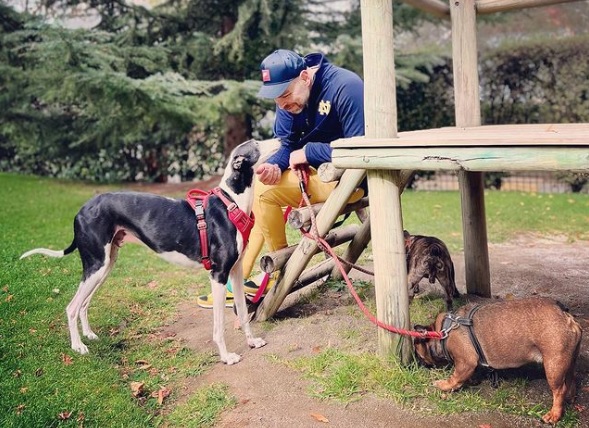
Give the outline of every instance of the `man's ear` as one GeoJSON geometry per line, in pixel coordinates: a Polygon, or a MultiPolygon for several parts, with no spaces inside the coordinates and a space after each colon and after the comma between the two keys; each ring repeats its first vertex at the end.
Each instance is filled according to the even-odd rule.
{"type": "Polygon", "coordinates": [[[303,69],[299,75],[301,79],[305,84],[305,85],[309,87],[311,86],[313,81],[311,73],[307,70],[309,69],[303,69]]]}

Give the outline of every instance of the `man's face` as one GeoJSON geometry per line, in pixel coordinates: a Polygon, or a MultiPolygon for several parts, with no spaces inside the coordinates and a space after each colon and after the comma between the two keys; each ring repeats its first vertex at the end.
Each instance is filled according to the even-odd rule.
{"type": "Polygon", "coordinates": [[[279,108],[287,111],[292,114],[300,114],[308,102],[310,96],[311,86],[308,80],[303,78],[301,75],[292,81],[284,93],[279,97],[274,99],[279,108]]]}

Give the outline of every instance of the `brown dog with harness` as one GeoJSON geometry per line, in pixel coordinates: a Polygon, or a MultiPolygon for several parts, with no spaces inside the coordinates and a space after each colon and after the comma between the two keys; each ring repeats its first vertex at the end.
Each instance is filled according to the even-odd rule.
{"type": "Polygon", "coordinates": [[[482,305],[470,304],[453,313],[445,312],[438,314],[434,323],[428,327],[416,326],[415,330],[424,332],[435,331],[442,333],[442,340],[416,338],[414,342],[415,352],[423,363],[433,366],[454,362],[454,371],[448,379],[436,381],[434,385],[444,391],[452,391],[461,387],[474,373],[477,366],[484,366],[490,369],[500,369],[517,368],[529,363],[543,363],[547,381],[553,394],[553,406],[542,418],[545,423],[555,423],[562,417],[566,398],[573,399],[576,391],[574,375],[575,363],[579,353],[582,334],[582,328],[567,311],[556,301],[545,298],[526,298],[496,302],[482,305]]]}

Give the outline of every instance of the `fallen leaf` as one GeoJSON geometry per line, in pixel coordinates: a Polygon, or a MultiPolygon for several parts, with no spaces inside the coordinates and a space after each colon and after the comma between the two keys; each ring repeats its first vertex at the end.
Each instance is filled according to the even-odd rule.
{"type": "Polygon", "coordinates": [[[35,372],[35,376],[38,377],[42,376],[44,373],[44,372],[42,368],[38,368],[35,372]]]}
{"type": "Polygon", "coordinates": [[[68,366],[73,364],[73,360],[69,355],[62,353],[61,355],[61,359],[64,365],[68,366]]]}
{"type": "Polygon", "coordinates": [[[170,395],[171,391],[165,387],[161,387],[158,391],[154,391],[151,395],[153,397],[158,399],[158,405],[162,405],[165,398],[166,398],[170,395]]]}
{"type": "Polygon", "coordinates": [[[143,392],[144,384],[144,382],[138,382],[134,381],[130,383],[130,385],[132,393],[133,396],[136,397],[140,396],[143,392]]]}
{"type": "Polygon", "coordinates": [[[139,366],[138,369],[141,370],[146,370],[152,367],[152,365],[145,360],[138,360],[134,363],[139,366]]]}
{"type": "Polygon", "coordinates": [[[324,416],[320,414],[314,413],[312,413],[311,416],[315,419],[320,422],[327,423],[329,423],[329,420],[324,416]]]}
{"type": "Polygon", "coordinates": [[[13,295],[9,295],[5,298],[5,302],[9,302],[13,299],[13,295]]]}
{"type": "Polygon", "coordinates": [[[72,413],[71,411],[66,411],[59,413],[58,418],[61,420],[68,420],[70,417],[72,413]]]}
{"type": "Polygon", "coordinates": [[[34,335],[35,333],[36,335],[37,330],[32,328],[30,328],[29,331],[29,333],[34,335]]]}
{"type": "Polygon", "coordinates": [[[22,413],[26,407],[24,404],[21,404],[16,407],[16,414],[21,415],[19,414],[23,414],[22,413]]]}
{"type": "Polygon", "coordinates": [[[587,407],[579,404],[575,404],[574,407],[577,412],[581,413],[585,411],[587,407]]]}
{"type": "Polygon", "coordinates": [[[318,353],[321,352],[321,348],[322,350],[321,346],[316,346],[312,348],[312,352],[314,353],[318,353]]]}
{"type": "Polygon", "coordinates": [[[492,425],[490,424],[483,424],[479,425],[479,428],[492,428],[492,425]]]}

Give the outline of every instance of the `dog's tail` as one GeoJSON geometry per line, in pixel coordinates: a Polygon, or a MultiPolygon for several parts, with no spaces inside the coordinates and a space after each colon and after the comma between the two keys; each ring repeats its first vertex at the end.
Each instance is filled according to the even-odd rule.
{"type": "Polygon", "coordinates": [[[44,248],[39,248],[28,251],[21,255],[19,259],[23,259],[31,255],[36,254],[41,254],[52,257],[58,257],[60,258],[73,252],[77,248],[77,244],[73,240],[69,247],[65,249],[60,251],[52,250],[44,248]]]}

